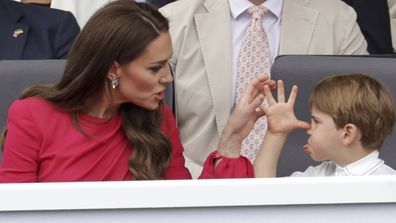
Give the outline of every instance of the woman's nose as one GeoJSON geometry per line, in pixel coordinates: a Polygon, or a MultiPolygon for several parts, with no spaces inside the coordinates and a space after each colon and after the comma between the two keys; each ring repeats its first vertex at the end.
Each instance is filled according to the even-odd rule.
{"type": "Polygon", "coordinates": [[[171,73],[171,68],[168,64],[166,67],[164,67],[163,75],[160,80],[162,84],[168,84],[172,82],[173,80],[172,71],[171,73]]]}

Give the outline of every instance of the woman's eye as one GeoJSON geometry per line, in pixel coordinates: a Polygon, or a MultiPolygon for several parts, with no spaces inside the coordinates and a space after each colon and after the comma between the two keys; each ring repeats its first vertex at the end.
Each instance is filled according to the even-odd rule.
{"type": "Polygon", "coordinates": [[[161,70],[162,66],[154,66],[156,67],[151,67],[150,70],[155,73],[157,73],[161,70]]]}

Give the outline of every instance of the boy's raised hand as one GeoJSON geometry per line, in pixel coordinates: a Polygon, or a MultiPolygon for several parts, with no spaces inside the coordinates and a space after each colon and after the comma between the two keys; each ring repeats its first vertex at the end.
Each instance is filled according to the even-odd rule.
{"type": "Polygon", "coordinates": [[[288,133],[297,128],[310,128],[310,124],[299,120],[295,116],[294,111],[294,106],[297,93],[297,86],[293,86],[289,98],[286,103],[283,81],[279,80],[277,83],[278,102],[274,99],[270,90],[268,87],[264,86],[264,90],[268,103],[268,107],[262,106],[260,107],[264,112],[267,118],[268,125],[268,129],[263,141],[263,142],[254,162],[254,171],[256,177],[275,177],[276,173],[277,163],[282,149],[287,137],[288,133]]]}
{"type": "Polygon", "coordinates": [[[268,132],[275,134],[287,134],[293,130],[298,128],[309,129],[311,124],[297,119],[294,113],[294,106],[297,94],[297,86],[293,86],[289,97],[286,103],[285,96],[284,84],[282,80],[278,80],[277,85],[278,103],[274,98],[268,86],[264,86],[264,90],[266,97],[268,101],[268,107],[260,106],[260,107],[264,112],[267,118],[268,126],[268,132]]]}

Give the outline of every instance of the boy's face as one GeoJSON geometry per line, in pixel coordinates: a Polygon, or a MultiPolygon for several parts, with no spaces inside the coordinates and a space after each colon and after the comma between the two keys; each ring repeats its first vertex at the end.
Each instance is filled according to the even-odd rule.
{"type": "Polygon", "coordinates": [[[327,114],[322,112],[314,107],[313,107],[311,111],[311,128],[307,132],[309,136],[307,143],[304,147],[304,151],[310,155],[312,159],[316,161],[333,160],[337,160],[337,154],[340,154],[340,150],[342,147],[342,140],[343,132],[342,128],[337,130],[336,126],[331,116],[327,114]]]}

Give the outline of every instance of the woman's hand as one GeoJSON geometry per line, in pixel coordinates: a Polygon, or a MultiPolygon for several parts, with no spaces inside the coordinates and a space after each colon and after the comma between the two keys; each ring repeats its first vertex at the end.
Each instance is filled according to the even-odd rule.
{"type": "Polygon", "coordinates": [[[254,80],[250,83],[243,95],[237,104],[224,130],[219,142],[218,149],[220,153],[224,156],[232,157],[234,158],[239,157],[242,142],[249,134],[254,125],[258,118],[264,115],[263,110],[259,108],[264,100],[264,85],[269,89],[275,87],[275,82],[269,79],[267,75],[265,75],[254,80]]]}

